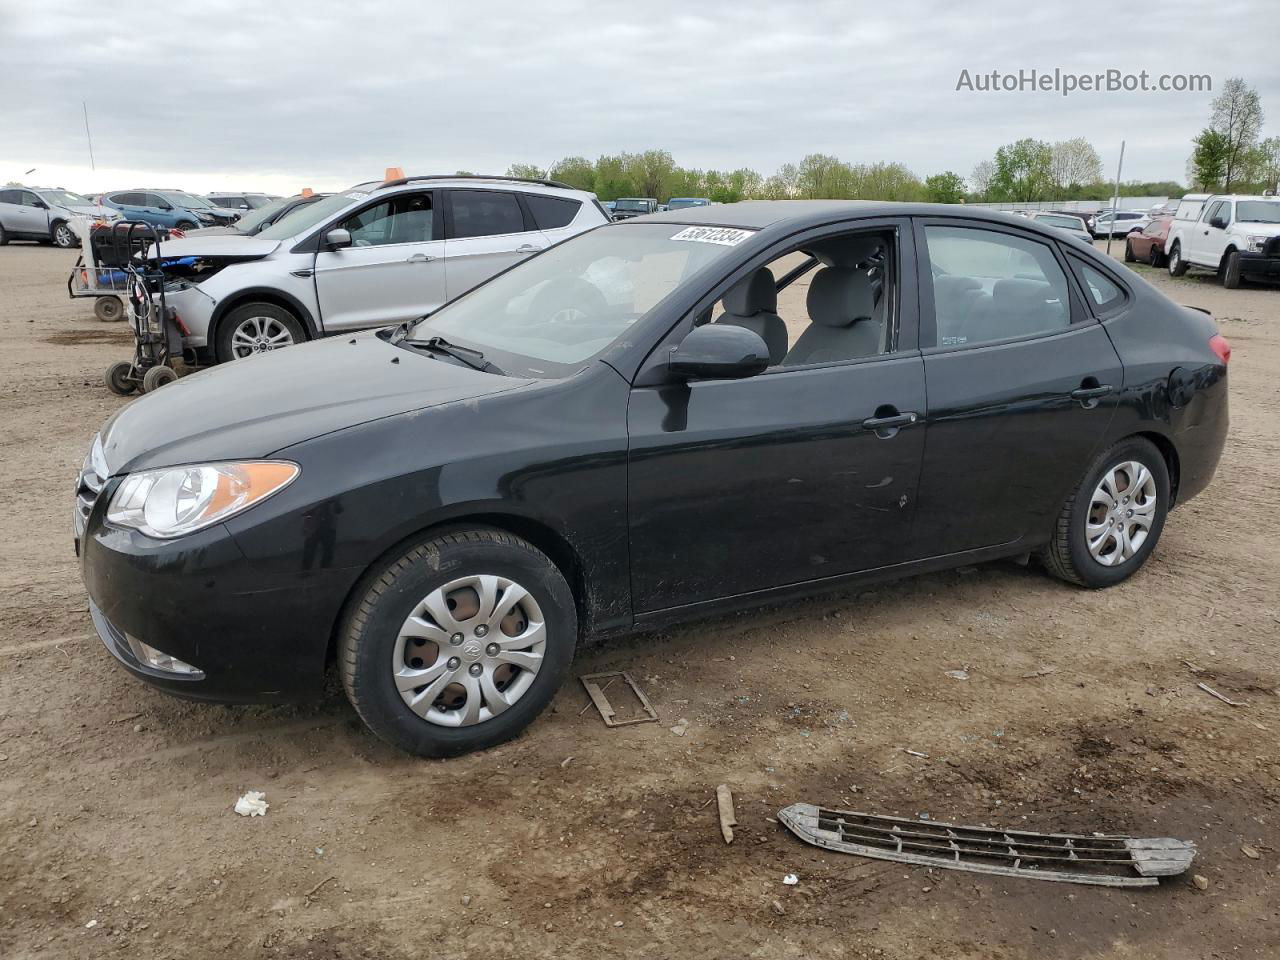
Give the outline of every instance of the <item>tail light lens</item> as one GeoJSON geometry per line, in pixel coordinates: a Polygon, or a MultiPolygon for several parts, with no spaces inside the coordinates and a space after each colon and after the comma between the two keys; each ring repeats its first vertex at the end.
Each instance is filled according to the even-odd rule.
{"type": "Polygon", "coordinates": [[[1209,339],[1209,345],[1211,349],[1220,359],[1224,365],[1228,364],[1230,360],[1232,352],[1232,348],[1226,338],[1220,335],[1215,335],[1209,339]]]}

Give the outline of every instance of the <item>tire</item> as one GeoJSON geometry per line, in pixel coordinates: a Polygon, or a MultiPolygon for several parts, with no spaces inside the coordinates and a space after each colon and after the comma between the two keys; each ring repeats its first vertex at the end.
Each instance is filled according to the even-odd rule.
{"type": "Polygon", "coordinates": [[[237,307],[219,322],[216,335],[216,358],[220,363],[305,342],[306,335],[302,324],[297,317],[285,308],[266,302],[253,302],[237,307]],[[288,338],[280,338],[286,332],[288,338]]]}
{"type": "Polygon", "coordinates": [[[103,296],[95,298],[94,309],[95,316],[102,322],[115,322],[124,318],[124,306],[118,296],[103,296]]]}
{"type": "Polygon", "coordinates": [[[104,377],[105,384],[110,391],[119,396],[130,396],[138,387],[138,383],[131,378],[132,366],[131,361],[120,361],[107,368],[104,377]]]}
{"type": "Polygon", "coordinates": [[[144,393],[150,393],[177,379],[178,375],[171,367],[158,365],[148,368],[142,378],[142,389],[144,393]]]}
{"type": "Polygon", "coordinates": [[[1093,589],[1117,585],[1139,570],[1156,547],[1168,512],[1170,493],[1169,470],[1161,453],[1150,441],[1131,436],[1097,456],[1079,485],[1067,498],[1056,523],[1052,539],[1040,555],[1048,571],[1063,580],[1093,589]],[[1104,479],[1115,494],[1115,508],[1123,512],[1115,514],[1097,497],[1110,494],[1104,479]],[[1092,551],[1086,525],[1095,520],[1099,534],[1093,539],[1097,552],[1092,551]],[[1147,515],[1147,526],[1132,518],[1147,515]],[[1118,515],[1121,526],[1111,525],[1118,515]],[[1141,532],[1141,542],[1132,543],[1141,532]]]}
{"type": "Polygon", "coordinates": [[[493,529],[473,529],[433,535],[371,573],[358,589],[339,628],[338,665],[344,688],[357,713],[379,738],[411,754],[426,757],[452,756],[497,745],[518,735],[548,705],[570,671],[578,636],[575,601],[563,575],[547,557],[521,538],[493,529]],[[515,620],[504,616],[488,634],[483,621],[486,607],[498,610],[512,585],[526,591],[515,610],[515,620]],[[541,637],[540,650],[522,647],[518,638],[510,655],[535,666],[514,670],[492,639],[500,631],[504,638],[515,636],[541,637]],[[401,694],[393,670],[411,674],[401,694]],[[466,579],[489,577],[490,589],[471,586],[466,579]],[[415,670],[423,672],[424,686],[411,688],[415,670]],[[417,640],[406,638],[405,629],[420,634],[417,640]],[[457,624],[446,620],[461,608],[457,624]],[[428,608],[445,611],[442,618],[428,612],[428,608]]]}
{"type": "Polygon", "coordinates": [[[1124,261],[1127,263],[1132,263],[1138,261],[1133,251],[1131,241],[1126,238],[1124,257],[1124,261]]]}
{"type": "Polygon", "coordinates": [[[60,249],[70,249],[75,248],[78,244],[74,233],[66,222],[59,221],[55,221],[51,228],[52,243],[60,249]]]}
{"type": "Polygon", "coordinates": [[[1181,277],[1187,272],[1188,264],[1182,258],[1180,246],[1180,242],[1175,242],[1170,250],[1168,258],[1168,271],[1171,277],[1181,277]]]}
{"type": "Polygon", "coordinates": [[[1158,268],[1162,266],[1164,262],[1164,258],[1161,248],[1157,243],[1153,242],[1149,253],[1148,264],[1154,268],[1158,268]]]}
{"type": "Polygon", "coordinates": [[[185,222],[176,224],[175,229],[185,232],[191,230],[199,229],[199,224],[194,222],[185,222]]]}
{"type": "Polygon", "coordinates": [[[1241,285],[1241,259],[1238,251],[1230,251],[1224,261],[1222,271],[1222,284],[1225,289],[1238,289],[1241,285]]]}
{"type": "Polygon", "coordinates": [[[10,239],[8,235],[4,229],[2,225],[0,225],[0,247],[8,244],[10,239]]]}

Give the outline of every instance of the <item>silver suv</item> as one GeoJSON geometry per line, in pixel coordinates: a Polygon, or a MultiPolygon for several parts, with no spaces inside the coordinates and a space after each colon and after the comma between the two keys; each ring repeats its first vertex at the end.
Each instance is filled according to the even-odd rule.
{"type": "Polygon", "coordinates": [[[27,187],[0,187],[0,245],[6,244],[12,239],[24,239],[53,244],[61,248],[72,248],[80,243],[75,227],[78,218],[113,220],[120,215],[111,207],[101,207],[84,197],[59,188],[27,187]]]}
{"type": "Polygon", "coordinates": [[[326,335],[390,325],[425,315],[512,265],[564,239],[609,222],[594,195],[554,181],[495,177],[427,176],[364,184],[319,200],[289,215],[255,235],[197,236],[162,243],[161,252],[170,281],[166,288],[167,303],[176,309],[186,346],[208,362],[228,361],[326,335]]]}

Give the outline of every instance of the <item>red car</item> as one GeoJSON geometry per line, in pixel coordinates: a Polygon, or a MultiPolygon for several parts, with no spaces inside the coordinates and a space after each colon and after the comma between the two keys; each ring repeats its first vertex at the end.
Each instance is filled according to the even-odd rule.
{"type": "Polygon", "coordinates": [[[1169,216],[1161,216],[1149,223],[1143,230],[1130,233],[1126,238],[1125,255],[1125,262],[1143,261],[1154,267],[1159,267],[1165,264],[1164,250],[1173,218],[1169,216]]]}

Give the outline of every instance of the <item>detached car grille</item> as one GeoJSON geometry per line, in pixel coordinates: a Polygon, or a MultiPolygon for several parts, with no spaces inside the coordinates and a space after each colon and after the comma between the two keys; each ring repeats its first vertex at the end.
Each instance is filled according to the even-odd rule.
{"type": "Polygon", "coordinates": [[[77,479],[75,494],[74,530],[77,541],[83,536],[90,515],[107,479],[107,469],[103,460],[100,439],[95,437],[93,446],[85,459],[77,479]]]}

